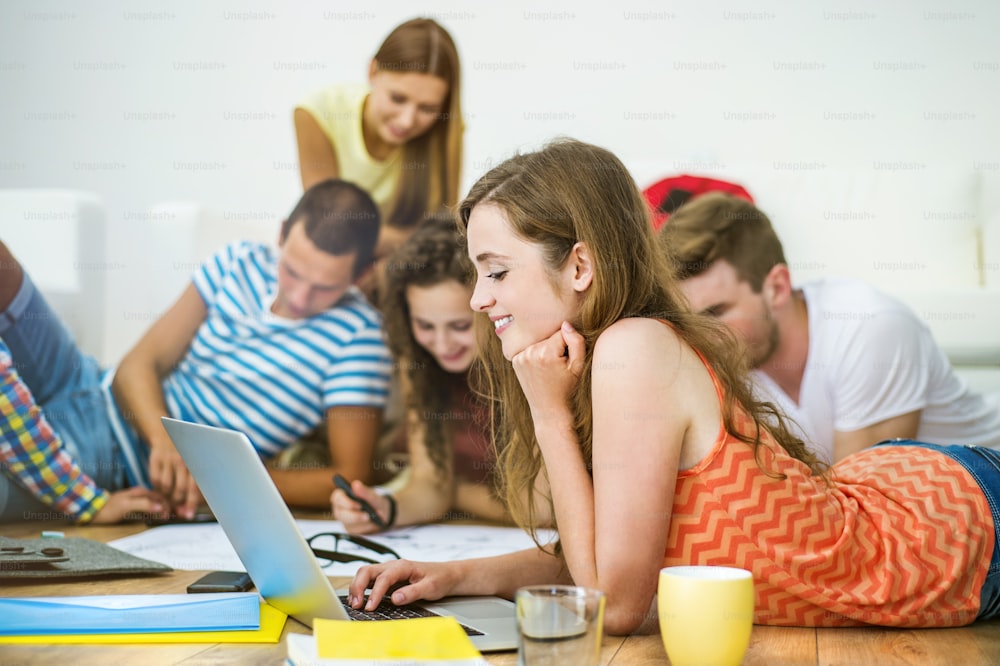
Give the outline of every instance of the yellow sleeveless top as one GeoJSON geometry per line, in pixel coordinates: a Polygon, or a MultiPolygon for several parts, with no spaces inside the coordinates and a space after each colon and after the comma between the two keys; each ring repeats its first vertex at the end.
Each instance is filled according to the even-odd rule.
{"type": "Polygon", "coordinates": [[[302,108],[313,116],[332,144],[337,160],[340,178],[354,183],[367,191],[381,209],[383,215],[387,213],[400,178],[401,168],[400,151],[396,151],[390,158],[384,161],[375,160],[366,149],[362,132],[362,112],[364,103],[369,91],[366,84],[347,84],[331,86],[315,92],[302,101],[296,108],[302,108]]]}

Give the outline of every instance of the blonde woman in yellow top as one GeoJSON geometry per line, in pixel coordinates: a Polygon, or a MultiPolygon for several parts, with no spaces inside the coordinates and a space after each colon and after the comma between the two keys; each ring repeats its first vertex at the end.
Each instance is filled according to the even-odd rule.
{"type": "Polygon", "coordinates": [[[397,26],[385,39],[369,65],[368,83],[333,85],[311,94],[295,108],[294,118],[303,188],[335,176],[353,182],[368,191],[383,211],[383,222],[375,257],[382,260],[399,247],[429,212],[457,204],[462,155],[463,126],[460,101],[460,65],[457,50],[449,33],[432,19],[416,18],[397,26]]]}

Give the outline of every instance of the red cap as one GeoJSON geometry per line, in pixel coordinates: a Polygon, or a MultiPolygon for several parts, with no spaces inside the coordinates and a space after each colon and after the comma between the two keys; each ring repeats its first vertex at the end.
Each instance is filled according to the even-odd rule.
{"type": "Polygon", "coordinates": [[[749,192],[741,185],[709,177],[682,174],[662,179],[644,189],[643,194],[652,209],[654,231],[659,230],[674,211],[689,200],[706,193],[716,191],[724,192],[745,199],[753,204],[753,199],[749,192]]]}

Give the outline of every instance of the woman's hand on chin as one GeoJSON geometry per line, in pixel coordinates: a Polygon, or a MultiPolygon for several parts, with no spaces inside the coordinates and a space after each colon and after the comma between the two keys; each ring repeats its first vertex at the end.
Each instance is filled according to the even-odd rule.
{"type": "Polygon", "coordinates": [[[526,348],[514,356],[512,364],[528,403],[537,427],[540,419],[549,419],[559,416],[569,416],[569,396],[579,381],[586,353],[585,339],[567,322],[563,322],[562,326],[551,336],[526,348]]]}

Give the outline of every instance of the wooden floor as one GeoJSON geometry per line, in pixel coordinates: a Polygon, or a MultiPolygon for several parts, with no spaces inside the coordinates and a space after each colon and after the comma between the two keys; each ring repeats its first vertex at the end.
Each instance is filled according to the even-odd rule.
{"type": "MultiPolygon", "coordinates": [[[[1000,665],[1000,620],[951,629],[899,630],[875,628],[853,629],[816,629],[755,626],[744,666],[812,665],[823,666],[841,665],[988,666],[1000,665]]],[[[284,637],[289,633],[308,633],[308,628],[290,619],[278,645],[198,644],[170,645],[45,645],[0,645],[0,666],[27,664],[71,664],[75,666],[115,664],[280,664],[286,655],[284,637]]],[[[0,583],[0,596],[41,596],[130,593],[180,593],[204,572],[178,571],[159,576],[121,579],[106,578],[57,583],[0,583]]],[[[605,637],[602,648],[602,664],[629,666],[669,663],[658,635],[605,637]]],[[[0,525],[0,535],[14,537],[38,537],[42,529],[63,531],[68,536],[79,536],[101,541],[109,541],[145,529],[139,525],[80,527],[42,523],[27,523],[15,525],[0,525]]],[[[487,654],[488,663],[500,665],[517,664],[515,652],[487,654]]],[[[334,585],[343,586],[347,581],[334,578],[334,585]]]]}

